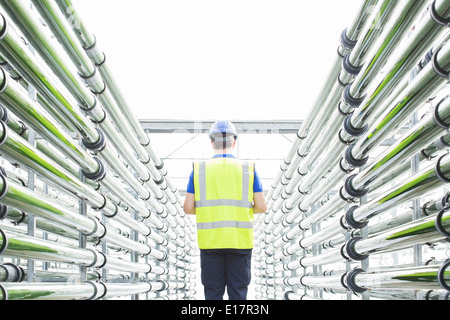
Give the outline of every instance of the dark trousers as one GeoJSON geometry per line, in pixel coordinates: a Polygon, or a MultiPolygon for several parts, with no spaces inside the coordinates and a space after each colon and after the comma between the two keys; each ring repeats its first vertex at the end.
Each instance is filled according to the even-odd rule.
{"type": "Polygon", "coordinates": [[[225,292],[225,286],[227,289],[227,293],[230,300],[246,300],[248,288],[251,277],[251,263],[252,249],[201,249],[201,278],[204,290],[206,300],[222,300],[225,292]]]}

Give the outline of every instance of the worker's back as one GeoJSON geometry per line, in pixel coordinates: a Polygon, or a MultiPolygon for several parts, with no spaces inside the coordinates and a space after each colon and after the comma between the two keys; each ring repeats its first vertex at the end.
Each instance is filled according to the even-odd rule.
{"type": "Polygon", "coordinates": [[[214,157],[209,160],[194,163],[194,167],[190,175],[183,210],[188,214],[195,214],[197,219],[198,241],[200,250],[201,268],[201,277],[206,300],[222,300],[226,287],[230,300],[245,300],[251,276],[251,260],[253,244],[253,213],[264,213],[267,208],[260,179],[253,163],[238,160],[231,154],[236,145],[237,131],[233,124],[227,120],[219,120],[214,123],[210,130],[209,135],[214,152],[214,157]]]}
{"type": "Polygon", "coordinates": [[[194,177],[195,199],[199,247],[201,249],[214,249],[223,248],[246,249],[253,248],[253,212],[252,207],[254,172],[254,164],[229,157],[216,157],[209,160],[194,163],[194,177]]]}

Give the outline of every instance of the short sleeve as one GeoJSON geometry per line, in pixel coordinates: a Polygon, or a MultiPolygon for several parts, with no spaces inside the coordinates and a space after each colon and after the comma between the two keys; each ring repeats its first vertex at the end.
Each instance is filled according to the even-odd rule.
{"type": "Polygon", "coordinates": [[[194,171],[192,171],[190,175],[188,183],[186,192],[188,193],[195,194],[194,181],[194,171]]]}
{"type": "Polygon", "coordinates": [[[262,183],[259,176],[258,172],[255,169],[254,176],[253,192],[263,192],[263,188],[262,183]]]}

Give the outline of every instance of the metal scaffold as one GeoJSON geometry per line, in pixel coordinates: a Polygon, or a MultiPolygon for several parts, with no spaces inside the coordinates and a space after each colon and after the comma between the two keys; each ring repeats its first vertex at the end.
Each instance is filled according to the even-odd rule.
{"type": "Polygon", "coordinates": [[[96,40],[73,10],[71,1],[9,1],[1,1],[0,22],[0,151],[2,162],[0,181],[0,300],[33,299],[192,299],[195,295],[195,261],[197,254],[194,225],[183,212],[180,195],[169,178],[163,162],[155,153],[148,137],[138,122],[116,84],[106,61],[106,55],[98,48],[96,40]]]}
{"type": "Polygon", "coordinates": [[[255,225],[255,277],[257,297],[263,299],[307,300],[316,299],[393,299],[448,300],[450,291],[450,207],[448,185],[450,181],[449,131],[450,125],[450,40],[450,0],[412,1],[364,0],[358,14],[352,23],[342,34],[335,61],[319,96],[297,134],[297,138],[285,158],[267,196],[268,211],[257,219],[255,225]]]}

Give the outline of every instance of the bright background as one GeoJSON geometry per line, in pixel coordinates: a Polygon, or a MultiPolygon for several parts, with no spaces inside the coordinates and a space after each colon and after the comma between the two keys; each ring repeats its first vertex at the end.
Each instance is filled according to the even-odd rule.
{"type": "Polygon", "coordinates": [[[87,25],[88,29],[96,35],[100,47],[106,55],[109,65],[127,100],[139,119],[177,119],[200,120],[221,118],[251,120],[303,119],[317,97],[335,58],[341,32],[351,24],[363,0],[328,0],[314,1],[292,0],[79,0],[73,0],[74,7],[87,25]]]}

